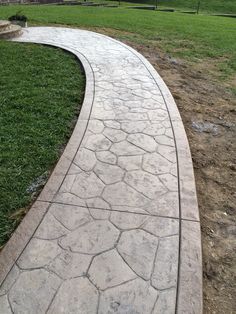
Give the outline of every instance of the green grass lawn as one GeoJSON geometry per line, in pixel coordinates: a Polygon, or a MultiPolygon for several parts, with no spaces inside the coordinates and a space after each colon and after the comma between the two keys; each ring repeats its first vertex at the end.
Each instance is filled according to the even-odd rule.
{"type": "MultiPolygon", "coordinates": [[[[236,1],[234,0],[200,0],[200,12],[219,13],[231,13],[236,14],[236,1]]],[[[174,8],[185,8],[189,10],[195,10],[197,6],[198,2],[198,0],[158,0],[159,4],[162,6],[166,6],[174,8]]]]}
{"type": "MultiPolygon", "coordinates": [[[[93,0],[93,2],[111,4],[123,6],[152,5],[156,6],[157,3],[157,9],[173,9],[179,11],[196,12],[198,7],[199,1],[200,1],[199,11],[200,13],[223,14],[236,14],[236,0],[128,0],[125,1],[121,0],[120,2],[115,0],[93,0]]],[[[68,0],[63,0],[66,1],[68,0]]]]}
{"type": "Polygon", "coordinates": [[[30,205],[34,193],[40,183],[45,180],[61,153],[61,149],[66,142],[71,131],[72,123],[78,113],[79,107],[82,101],[84,88],[84,78],[77,60],[71,55],[59,49],[37,45],[13,43],[0,41],[0,171],[0,246],[4,244],[20,220],[25,211],[26,207],[30,205]]]}
{"type": "MultiPolygon", "coordinates": [[[[200,12],[209,13],[217,13],[232,14],[236,14],[236,1],[234,0],[200,0],[200,12]]],[[[198,5],[198,0],[157,0],[157,3],[159,8],[171,8],[179,10],[195,11],[198,5]]],[[[156,1],[156,0],[128,0],[131,2],[136,2],[146,4],[151,4],[155,5],[156,1]]]]}
{"type": "Polygon", "coordinates": [[[193,15],[178,13],[172,13],[121,8],[99,8],[72,6],[28,6],[6,6],[1,8],[0,14],[0,18],[6,18],[20,10],[28,17],[31,23],[40,24],[66,24],[84,28],[93,27],[106,28],[110,28],[131,32],[125,36],[129,39],[146,44],[147,40],[156,42],[166,52],[197,62],[209,59],[217,61],[219,72],[224,78],[236,72],[236,19],[203,15],[193,15]]]}

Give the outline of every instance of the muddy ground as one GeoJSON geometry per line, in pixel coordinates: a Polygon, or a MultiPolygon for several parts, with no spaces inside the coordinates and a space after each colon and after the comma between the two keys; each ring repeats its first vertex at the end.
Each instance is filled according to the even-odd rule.
{"type": "Polygon", "coordinates": [[[222,84],[214,82],[211,76],[207,74],[207,64],[192,66],[181,60],[177,60],[157,51],[141,46],[132,44],[132,46],[142,53],[154,65],[169,87],[174,97],[180,112],[186,130],[190,145],[195,173],[202,231],[204,284],[204,313],[209,314],[235,313],[236,309],[235,295],[236,291],[236,166],[236,103],[233,97],[222,84]]]}
{"type": "MultiPolygon", "coordinates": [[[[204,314],[234,314],[236,309],[236,193],[236,98],[228,91],[228,87],[234,85],[236,80],[220,82],[217,78],[216,62],[199,62],[192,64],[183,60],[176,59],[162,52],[161,48],[151,42],[147,45],[137,44],[131,40],[122,40],[140,52],[147,58],[160,74],[172,92],[180,112],[188,137],[192,154],[194,168],[201,221],[203,253],[204,309],[204,314]]],[[[99,29],[98,31],[118,39],[123,37],[122,31],[104,30],[99,29]]]]}
{"type": "Polygon", "coordinates": [[[165,55],[155,56],[154,52],[148,52],[145,48],[137,47],[146,56],[159,72],[169,87],[177,103],[188,137],[192,154],[197,190],[201,222],[203,251],[204,313],[209,314],[236,313],[236,302],[235,298],[236,290],[236,123],[236,103],[231,94],[221,84],[214,82],[207,74],[207,65],[202,69],[202,64],[193,67],[172,59],[165,55]]]}

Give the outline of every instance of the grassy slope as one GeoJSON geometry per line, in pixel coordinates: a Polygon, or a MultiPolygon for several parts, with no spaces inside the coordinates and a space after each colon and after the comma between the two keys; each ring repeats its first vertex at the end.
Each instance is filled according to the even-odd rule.
{"type": "MultiPolygon", "coordinates": [[[[200,5],[200,11],[214,13],[232,13],[236,14],[236,1],[234,0],[201,0],[200,5]]],[[[184,8],[192,10],[195,10],[197,6],[198,0],[158,0],[159,4],[163,6],[174,8],[184,8]]]]}
{"type": "Polygon", "coordinates": [[[66,6],[9,6],[7,7],[2,7],[0,13],[0,18],[6,18],[17,11],[21,8],[22,12],[27,15],[32,22],[45,24],[50,23],[70,24],[80,27],[105,27],[118,29],[135,33],[135,35],[130,34],[133,38],[138,37],[137,40],[145,42],[146,39],[156,41],[163,47],[165,51],[195,60],[200,58],[218,58],[219,68],[225,76],[233,73],[236,69],[236,26],[235,19],[200,15],[196,16],[178,13],[170,13],[119,8],[112,9],[100,8],[86,8],[66,6]]]}
{"type": "Polygon", "coordinates": [[[58,49],[40,46],[5,42],[0,41],[0,126],[0,242],[0,246],[6,241],[24,213],[24,208],[30,203],[32,195],[27,190],[37,178],[52,168],[60,154],[60,150],[70,134],[71,124],[73,119],[78,111],[78,105],[82,100],[84,85],[84,78],[74,57],[58,49]]]}
{"type": "MultiPolygon", "coordinates": [[[[236,1],[234,0],[201,0],[200,3],[200,12],[217,13],[227,13],[236,14],[236,1]]],[[[198,0],[157,0],[158,6],[159,7],[163,8],[162,7],[178,9],[182,9],[192,11],[192,10],[196,10],[198,4],[198,0]]],[[[145,4],[155,4],[156,0],[128,0],[131,2],[137,2],[145,4]]]]}

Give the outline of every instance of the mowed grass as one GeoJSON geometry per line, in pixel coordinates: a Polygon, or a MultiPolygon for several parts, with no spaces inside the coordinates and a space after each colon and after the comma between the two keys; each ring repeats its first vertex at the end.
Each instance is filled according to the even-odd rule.
{"type": "Polygon", "coordinates": [[[2,6],[0,13],[0,18],[7,18],[11,15],[20,10],[28,17],[31,23],[38,24],[65,24],[83,28],[97,27],[102,28],[111,28],[128,32],[131,34],[126,34],[126,38],[132,40],[145,44],[147,40],[155,42],[165,51],[171,54],[185,58],[195,62],[200,62],[203,60],[212,59],[217,60],[217,65],[220,73],[224,78],[235,73],[236,67],[236,19],[203,15],[192,15],[180,13],[172,13],[122,8],[99,8],[72,6],[21,6],[2,6]]]}
{"type": "MultiPolygon", "coordinates": [[[[234,0],[200,0],[200,12],[216,13],[235,14],[236,14],[236,1],[234,0]]],[[[184,8],[190,10],[192,10],[196,9],[198,4],[198,0],[158,0],[159,5],[163,6],[167,6],[173,8],[184,8]]]]}
{"type": "Polygon", "coordinates": [[[34,194],[46,179],[61,153],[62,148],[71,132],[73,121],[76,117],[83,98],[84,84],[84,78],[77,60],[71,55],[59,49],[37,45],[13,43],[0,41],[0,162],[0,246],[5,243],[21,219],[32,200],[34,194]]]}
{"type": "MultiPolygon", "coordinates": [[[[219,13],[228,14],[236,14],[236,1],[234,0],[200,0],[200,12],[209,13],[216,13],[221,14],[219,13]]],[[[198,6],[198,0],[157,0],[158,8],[171,8],[179,10],[196,11],[196,10],[198,6]]],[[[131,2],[135,2],[152,5],[155,5],[155,0],[128,0],[131,2]]]]}

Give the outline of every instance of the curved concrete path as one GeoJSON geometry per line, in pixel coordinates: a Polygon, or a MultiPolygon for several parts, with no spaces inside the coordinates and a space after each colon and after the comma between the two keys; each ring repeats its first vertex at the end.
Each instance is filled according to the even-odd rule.
{"type": "Polygon", "coordinates": [[[17,41],[40,43],[61,47],[75,54],[81,61],[85,70],[87,82],[84,103],[74,132],[56,168],[38,199],[0,255],[0,264],[2,285],[0,291],[0,310],[1,314],[14,313],[79,313],[83,314],[134,313],[147,314],[202,313],[202,288],[201,247],[199,219],[191,157],[185,132],[175,103],[168,89],[158,74],[145,58],[129,47],[108,37],[91,32],[73,29],[46,27],[27,28],[17,41]]]}

